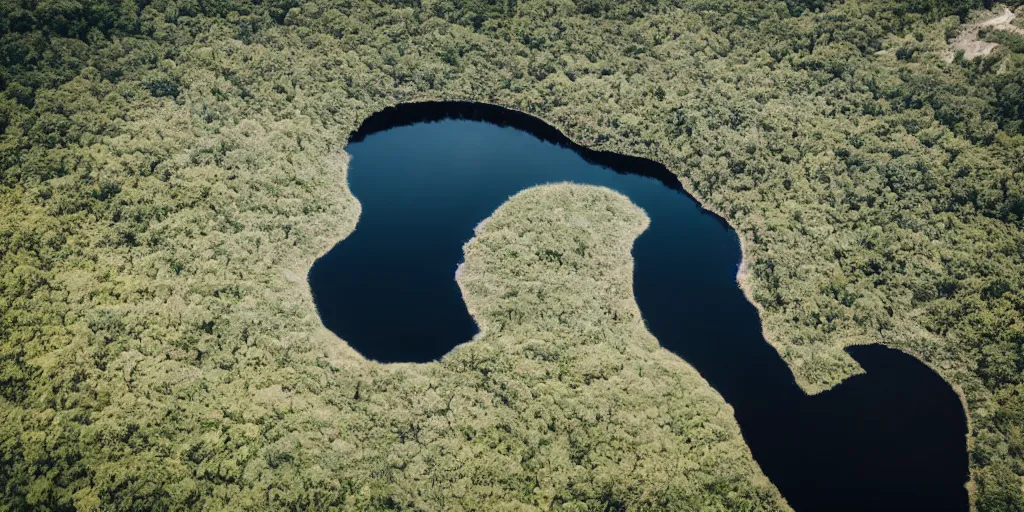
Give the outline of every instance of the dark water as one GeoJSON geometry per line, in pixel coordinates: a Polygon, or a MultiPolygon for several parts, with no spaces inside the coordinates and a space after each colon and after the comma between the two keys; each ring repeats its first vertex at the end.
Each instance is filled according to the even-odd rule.
{"type": "Polygon", "coordinates": [[[364,209],[354,232],[313,265],[308,277],[323,323],[367,357],[382,362],[435,360],[477,333],[453,276],[463,256],[461,246],[473,236],[473,228],[516,192],[534,185],[564,181],[607,186],[622,193],[647,212],[652,224],[634,243],[634,292],[646,324],[662,345],[694,366],[734,408],[743,434],[759,465],[797,511],[868,510],[967,510],[966,419],[958,398],[940,377],[914,358],[881,346],[854,347],[847,350],[867,371],[820,395],[808,397],[796,385],[788,367],[762,337],[758,315],[734,282],[741,251],[735,233],[719,218],[702,210],[665,168],[651,161],[579,148],[537,119],[495,107],[461,103],[407,105],[372,116],[352,138],[349,185],[364,209]]]}

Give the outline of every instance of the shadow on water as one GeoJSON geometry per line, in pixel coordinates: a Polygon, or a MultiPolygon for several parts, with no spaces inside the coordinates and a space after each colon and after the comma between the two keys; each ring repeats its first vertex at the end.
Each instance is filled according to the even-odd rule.
{"type": "Polygon", "coordinates": [[[437,359],[478,332],[453,276],[465,243],[473,234],[473,228],[514,193],[537,184],[565,181],[606,186],[622,193],[647,212],[652,224],[634,243],[634,294],[648,328],[664,347],[690,363],[733,407],[745,439],[759,465],[797,511],[868,510],[967,510],[966,418],[957,395],[939,376],[911,356],[877,345],[847,349],[866,371],[825,393],[809,397],[798,388],[788,367],[763,337],[757,311],[734,282],[741,251],[736,235],[722,219],[702,209],[664,166],[648,160],[582,148],[536,117],[494,106],[470,103],[418,103],[399,106],[371,116],[351,138],[349,184],[364,209],[354,232],[314,264],[308,277],[323,323],[367,357],[382,362],[425,362],[437,359]]]}

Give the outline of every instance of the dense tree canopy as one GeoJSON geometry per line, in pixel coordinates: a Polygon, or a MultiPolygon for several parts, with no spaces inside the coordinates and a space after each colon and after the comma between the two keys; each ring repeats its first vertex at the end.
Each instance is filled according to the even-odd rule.
{"type": "Polygon", "coordinates": [[[975,503],[980,511],[1024,511],[1024,55],[1010,33],[984,35],[1005,45],[985,59],[944,61],[941,54],[978,1],[707,1],[699,0],[308,1],[158,0],[148,1],[0,0],[0,491],[7,509],[284,507],[471,508],[483,499],[576,509],[610,506],[749,509],[783,507],[750,461],[730,417],[710,413],[717,397],[682,362],[653,354],[642,332],[620,331],[637,346],[612,341],[587,355],[559,351],[575,344],[573,334],[470,344],[436,364],[384,366],[365,361],[321,328],[303,278],[312,260],[352,229],[359,209],[344,183],[346,137],[364,117],[384,106],[417,99],[463,99],[498,103],[543,117],[583,144],[643,156],[665,163],[703,203],[721,213],[743,237],[750,272],[744,285],[762,310],[766,334],[809,392],[826,389],[859,369],[841,348],[856,343],[884,343],[922,358],[964,394],[971,420],[970,459],[975,503]],[[531,378],[561,356],[578,368],[648,386],[653,416],[664,417],[666,429],[600,433],[588,417],[616,395],[614,378],[572,385],[531,378]],[[622,450],[690,450],[680,432],[693,430],[711,453],[689,481],[657,480],[653,465],[645,487],[617,488],[604,475],[628,460],[584,461],[599,440],[622,450]],[[516,406],[536,385],[563,399],[535,414],[569,414],[548,435],[516,406]],[[640,355],[612,369],[602,354],[621,349],[640,355]],[[663,397],[654,391],[682,379],[692,393],[663,397]],[[561,478],[597,466],[572,494],[561,478]],[[566,424],[586,433],[575,440],[566,424]],[[525,502],[530,493],[551,501],[525,502]]]}

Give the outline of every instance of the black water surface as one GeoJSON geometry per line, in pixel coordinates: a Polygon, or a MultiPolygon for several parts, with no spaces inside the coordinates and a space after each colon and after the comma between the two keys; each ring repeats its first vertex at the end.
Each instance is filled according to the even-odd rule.
{"type": "Polygon", "coordinates": [[[967,511],[966,419],[959,398],[939,376],[911,356],[880,346],[855,347],[847,350],[867,371],[820,395],[805,396],[777,352],[764,341],[757,312],[734,281],[741,255],[737,236],[720,218],[703,210],[664,167],[648,160],[587,150],[573,144],[553,128],[531,116],[492,106],[467,103],[423,103],[399,106],[370,117],[350,141],[349,186],[364,208],[354,232],[314,264],[308,278],[324,324],[368,358],[383,362],[426,362],[440,357],[478,332],[455,281],[455,271],[475,226],[517,191],[540,184],[565,181],[605,186],[621,192],[646,211],[652,224],[634,243],[634,293],[648,328],[664,347],[688,361],[734,407],[737,420],[757,462],[796,511],[871,510],[967,511]]]}

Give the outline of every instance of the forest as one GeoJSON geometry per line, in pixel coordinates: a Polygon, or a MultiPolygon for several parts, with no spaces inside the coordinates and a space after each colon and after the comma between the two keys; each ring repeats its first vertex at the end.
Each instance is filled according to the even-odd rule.
{"type": "MultiPolygon", "coordinates": [[[[542,117],[584,146],[650,158],[665,164],[706,207],[721,214],[743,239],[748,273],[742,284],[761,310],[765,333],[808,393],[822,392],[861,370],[842,347],[879,342],[919,357],[962,394],[968,412],[972,507],[983,512],[1024,510],[1024,52],[1017,34],[992,29],[980,36],[1001,46],[980,59],[942,58],[963,25],[1004,7],[984,0],[717,0],[267,0],[0,0],[0,510],[393,509],[771,510],[788,507],[750,458],[727,404],[686,364],[659,351],[635,318],[568,331],[544,324],[535,303],[518,304],[525,325],[513,334],[480,338],[427,365],[380,365],[364,359],[321,326],[304,277],[312,261],[353,230],[360,208],[345,186],[347,137],[367,116],[387,106],[418,100],[482,100],[542,117]],[[595,417],[611,403],[631,412],[613,420],[595,417]]],[[[617,233],[595,232],[610,248],[579,264],[596,272],[629,264],[627,247],[644,221],[611,191],[554,189],[529,190],[496,213],[491,222],[533,211],[538,220],[595,200],[618,212],[602,220],[617,233]]],[[[487,223],[467,247],[466,275],[501,277],[502,264],[487,244],[515,234],[487,223]]],[[[489,298],[470,281],[463,290],[485,320],[489,298]]],[[[549,284],[583,308],[595,290],[566,292],[556,279],[549,284]]],[[[554,248],[580,233],[555,233],[542,243],[554,248]]]]}

